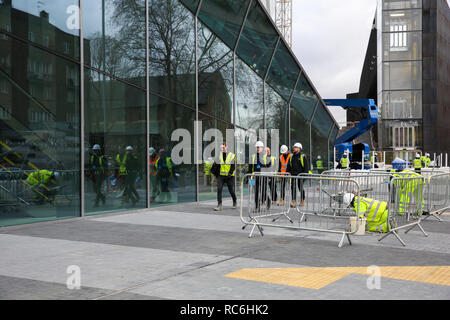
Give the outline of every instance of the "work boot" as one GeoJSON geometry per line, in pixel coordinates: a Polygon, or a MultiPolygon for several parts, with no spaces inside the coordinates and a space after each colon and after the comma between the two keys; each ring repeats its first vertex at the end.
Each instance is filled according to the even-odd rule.
{"type": "Polygon", "coordinates": [[[284,199],[281,199],[279,203],[279,206],[284,206],[285,204],[285,203],[284,199]]]}
{"type": "Polygon", "coordinates": [[[291,207],[294,208],[296,207],[296,200],[292,200],[291,203],[291,207]]]}
{"type": "Polygon", "coordinates": [[[305,199],[303,199],[300,204],[300,206],[304,206],[305,204],[305,199]]]}
{"type": "Polygon", "coordinates": [[[218,207],[215,208],[214,211],[222,211],[223,210],[222,205],[223,204],[219,204],[218,207]]]}
{"type": "Polygon", "coordinates": [[[237,202],[234,202],[233,205],[232,209],[237,209],[237,202]]]}

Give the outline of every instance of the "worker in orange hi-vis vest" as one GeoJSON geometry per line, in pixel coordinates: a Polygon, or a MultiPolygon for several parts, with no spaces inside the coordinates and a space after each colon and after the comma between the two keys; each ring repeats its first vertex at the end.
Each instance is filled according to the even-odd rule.
{"type": "MultiPolygon", "coordinates": [[[[289,149],[286,145],[282,145],[280,149],[280,158],[278,172],[279,172],[283,175],[288,175],[287,170],[290,161],[291,155],[289,151],[289,149]]],[[[287,179],[282,179],[281,182],[280,199],[279,206],[284,206],[285,204],[286,183],[287,179]]]]}

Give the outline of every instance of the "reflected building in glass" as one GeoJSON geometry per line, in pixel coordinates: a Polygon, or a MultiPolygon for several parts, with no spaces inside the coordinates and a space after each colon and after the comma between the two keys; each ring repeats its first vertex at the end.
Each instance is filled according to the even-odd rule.
{"type": "Polygon", "coordinates": [[[27,0],[0,0],[0,227],[114,212],[145,209],[150,207],[211,199],[216,198],[215,187],[201,152],[211,145],[221,143],[210,137],[211,128],[219,130],[238,159],[236,185],[240,186],[253,142],[246,134],[247,130],[279,129],[280,144],[292,145],[300,141],[309,157],[333,158],[332,150],[338,127],[310,80],[276,28],[260,0],[67,0],[49,1],[27,0]],[[180,131],[190,135],[190,140],[184,142],[181,154],[177,147],[181,141],[176,135],[180,131]],[[171,153],[180,154],[188,162],[178,163],[171,153]],[[231,129],[236,132],[230,136],[226,131],[231,129]]]}

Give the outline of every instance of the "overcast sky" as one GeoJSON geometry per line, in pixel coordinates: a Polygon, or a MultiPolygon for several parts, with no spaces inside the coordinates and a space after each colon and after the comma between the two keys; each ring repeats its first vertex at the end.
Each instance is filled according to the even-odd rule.
{"type": "MultiPolygon", "coordinates": [[[[345,98],[347,93],[357,92],[359,88],[359,82],[376,8],[376,0],[347,0],[343,1],[329,0],[293,0],[293,50],[297,57],[318,91],[323,98],[345,98]]],[[[338,107],[330,107],[332,112],[338,122],[346,122],[345,111],[338,107]]]]}

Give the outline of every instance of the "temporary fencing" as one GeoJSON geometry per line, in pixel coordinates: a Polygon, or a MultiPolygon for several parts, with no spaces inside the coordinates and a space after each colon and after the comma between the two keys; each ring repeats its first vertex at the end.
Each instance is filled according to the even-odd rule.
{"type": "Polygon", "coordinates": [[[304,230],[343,234],[338,245],[341,248],[346,237],[351,245],[350,235],[356,232],[358,228],[351,228],[351,216],[356,223],[358,211],[343,205],[343,196],[348,192],[360,196],[360,187],[355,180],[346,178],[315,175],[299,176],[289,176],[277,174],[255,173],[246,175],[242,182],[241,189],[241,201],[240,216],[244,225],[243,229],[248,225],[253,226],[249,236],[251,238],[256,227],[263,236],[263,227],[272,227],[299,230],[304,230]],[[248,181],[248,194],[245,202],[244,198],[244,181],[248,181]]]}
{"type": "Polygon", "coordinates": [[[440,216],[445,210],[450,208],[450,173],[443,173],[428,177],[425,181],[426,181],[426,190],[424,194],[424,211],[430,214],[423,219],[424,220],[430,217],[435,217],[438,221],[442,222],[440,216]]]}

